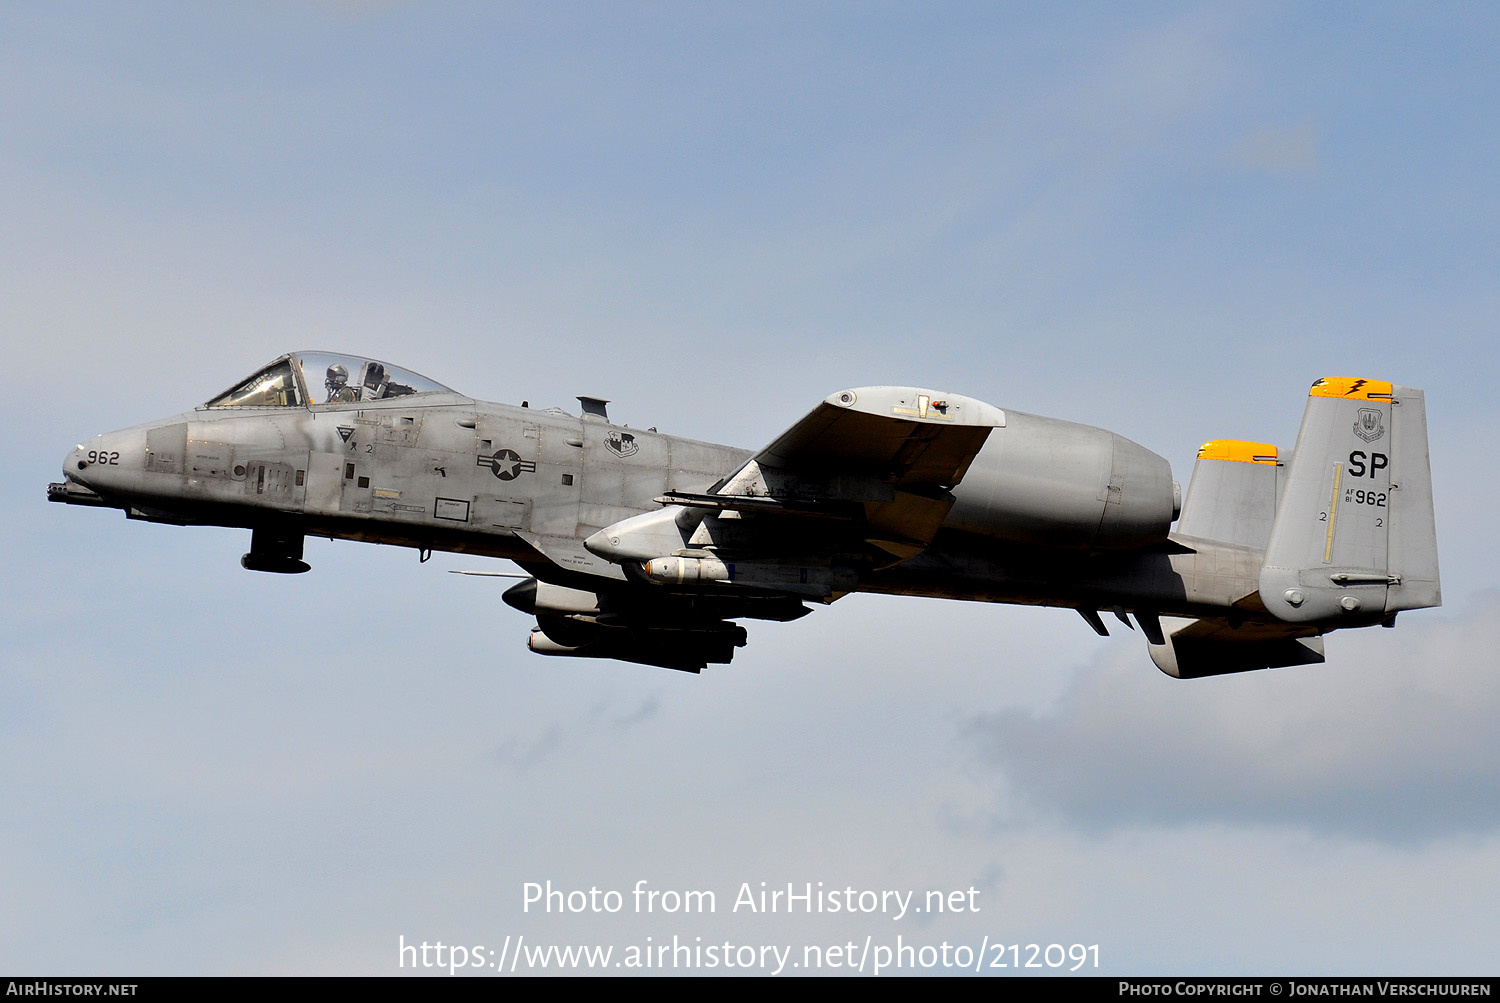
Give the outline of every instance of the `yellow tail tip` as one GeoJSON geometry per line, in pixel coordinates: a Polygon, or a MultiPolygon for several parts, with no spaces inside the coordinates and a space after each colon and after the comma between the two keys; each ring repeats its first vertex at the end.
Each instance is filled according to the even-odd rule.
{"type": "Polygon", "coordinates": [[[1347,377],[1330,377],[1318,379],[1313,383],[1308,396],[1363,400],[1391,400],[1393,389],[1391,382],[1347,377]]]}
{"type": "Polygon", "coordinates": [[[1197,459],[1206,459],[1269,464],[1276,465],[1278,457],[1278,447],[1272,444],[1235,440],[1213,440],[1202,444],[1197,455],[1197,459]]]}

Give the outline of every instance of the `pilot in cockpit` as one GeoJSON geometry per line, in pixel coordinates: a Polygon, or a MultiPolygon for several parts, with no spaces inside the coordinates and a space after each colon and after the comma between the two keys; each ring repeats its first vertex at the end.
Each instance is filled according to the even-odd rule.
{"type": "Polygon", "coordinates": [[[354,402],[358,400],[358,394],[355,388],[348,386],[348,370],[344,365],[336,363],[329,366],[326,373],[325,386],[328,391],[327,403],[354,402]]]}

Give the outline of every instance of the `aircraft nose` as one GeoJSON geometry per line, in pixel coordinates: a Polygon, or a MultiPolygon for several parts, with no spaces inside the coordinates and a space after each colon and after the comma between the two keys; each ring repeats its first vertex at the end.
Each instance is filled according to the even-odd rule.
{"type": "Polygon", "coordinates": [[[97,490],[104,490],[125,488],[144,470],[146,449],[145,434],[142,429],[127,429],[122,431],[98,435],[74,448],[64,462],[64,475],[66,479],[97,490]]]}
{"type": "Polygon", "coordinates": [[[78,444],[69,454],[63,464],[64,477],[74,477],[77,472],[87,469],[89,464],[86,458],[86,447],[82,444],[78,444]]]}

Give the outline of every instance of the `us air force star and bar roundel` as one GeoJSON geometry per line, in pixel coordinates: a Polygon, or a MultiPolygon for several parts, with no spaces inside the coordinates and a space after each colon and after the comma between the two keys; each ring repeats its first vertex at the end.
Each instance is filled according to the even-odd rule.
{"type": "Polygon", "coordinates": [[[516,452],[507,448],[500,448],[492,456],[478,455],[476,463],[480,466],[487,466],[496,477],[503,481],[512,480],[522,473],[536,472],[536,465],[535,461],[522,460],[516,452]]]}

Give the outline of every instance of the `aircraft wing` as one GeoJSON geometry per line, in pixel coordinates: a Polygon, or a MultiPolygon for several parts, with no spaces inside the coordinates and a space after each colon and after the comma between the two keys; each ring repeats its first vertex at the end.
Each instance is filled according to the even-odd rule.
{"type": "Polygon", "coordinates": [[[949,490],[960,482],[993,428],[1005,426],[1004,412],[986,403],[963,396],[905,387],[868,387],[835,392],[748,461],[714,490],[704,494],[670,493],[663,499],[690,507],[735,511],[743,514],[837,519],[858,524],[864,540],[903,560],[921,551],[933,538],[954,502],[949,490]]]}
{"type": "Polygon", "coordinates": [[[629,587],[601,584],[573,594],[550,585],[513,590],[514,604],[539,616],[530,647],[538,653],[617,658],[693,671],[711,662],[728,662],[746,635],[733,618],[789,620],[807,613],[803,600],[830,602],[857,586],[857,567],[886,567],[920,553],[931,542],[955,501],[950,490],[961,481],[992,430],[1006,423],[1003,411],[971,398],[905,387],[866,387],[832,394],[713,488],[702,492],[670,491],[656,499],[663,507],[608,525],[582,542],[588,554],[624,568],[629,587]]]}

